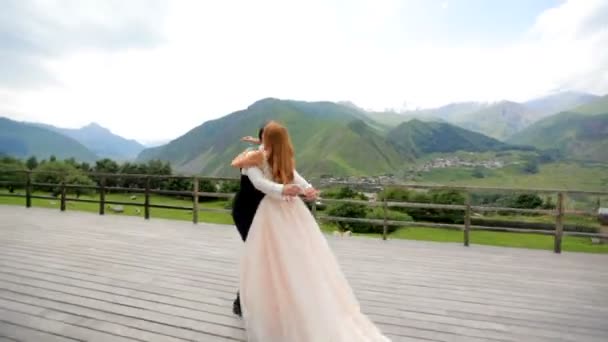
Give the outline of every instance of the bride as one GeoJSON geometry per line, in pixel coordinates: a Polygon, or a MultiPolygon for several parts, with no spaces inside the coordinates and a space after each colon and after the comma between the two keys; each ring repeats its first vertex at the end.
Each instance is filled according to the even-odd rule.
{"type": "Polygon", "coordinates": [[[294,151],[286,128],[275,122],[271,122],[265,126],[263,136],[263,150],[243,153],[234,160],[232,166],[245,168],[254,186],[266,194],[259,206],[252,224],[241,263],[240,284],[241,303],[248,341],[261,342],[364,342],[389,341],[361,311],[355,296],[317,224],[304,202],[299,197],[283,197],[283,188],[299,186],[308,199],[316,198],[316,190],[295,171],[294,151]]]}

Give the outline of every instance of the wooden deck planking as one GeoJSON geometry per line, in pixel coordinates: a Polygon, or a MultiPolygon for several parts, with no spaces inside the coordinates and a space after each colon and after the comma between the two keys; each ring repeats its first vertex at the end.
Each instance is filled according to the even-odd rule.
{"type": "MultiPolygon", "coordinates": [[[[242,245],[233,227],[115,216],[97,216],[93,214],[0,206],[0,341],[40,341],[42,335],[49,340],[124,341],[241,341],[244,337],[242,322],[231,314],[231,305],[237,285],[238,256],[242,245]]],[[[571,253],[558,255],[545,251],[475,246],[465,248],[460,245],[405,241],[328,237],[366,313],[395,341],[606,341],[608,335],[608,256],[571,253]]]]}

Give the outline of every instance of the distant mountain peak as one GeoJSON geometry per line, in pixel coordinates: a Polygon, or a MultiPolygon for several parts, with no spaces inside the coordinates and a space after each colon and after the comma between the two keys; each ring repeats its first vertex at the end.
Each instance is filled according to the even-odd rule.
{"type": "Polygon", "coordinates": [[[92,131],[109,133],[111,131],[107,128],[106,128],[95,122],[92,122],[82,127],[81,130],[86,131],[92,131]]]}
{"type": "Polygon", "coordinates": [[[266,97],[268,98],[259,99],[261,100],[256,101],[249,106],[248,109],[253,108],[260,106],[264,106],[267,105],[281,101],[280,99],[271,97],[266,97]]]}

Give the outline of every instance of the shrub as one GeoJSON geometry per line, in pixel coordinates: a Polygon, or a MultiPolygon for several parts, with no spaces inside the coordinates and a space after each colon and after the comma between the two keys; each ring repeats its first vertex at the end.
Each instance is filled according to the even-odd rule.
{"type": "MultiPolygon", "coordinates": [[[[465,200],[465,196],[462,192],[454,190],[432,190],[428,192],[414,191],[398,188],[387,188],[380,196],[380,198],[393,201],[422,203],[445,204],[464,204],[465,200]]],[[[408,214],[416,221],[442,222],[445,223],[462,223],[464,214],[459,210],[453,210],[422,208],[394,208],[393,210],[408,214]]]]}
{"type": "MultiPolygon", "coordinates": [[[[217,189],[216,184],[209,180],[199,180],[199,192],[216,193],[217,189]]],[[[205,196],[199,196],[199,202],[206,202],[213,201],[217,200],[217,197],[205,196]]]]}
{"type": "MultiPolygon", "coordinates": [[[[343,203],[333,205],[328,208],[327,213],[330,216],[352,218],[365,218],[367,213],[367,208],[364,204],[343,203]]],[[[350,230],[354,232],[357,232],[362,229],[365,230],[368,224],[364,223],[354,222],[344,222],[340,221],[336,223],[338,227],[341,231],[350,230]]]]}
{"type": "MultiPolygon", "coordinates": [[[[416,221],[423,221],[447,223],[463,223],[464,219],[464,213],[460,210],[438,209],[416,208],[406,208],[406,212],[416,221]]],[[[413,197],[412,202],[442,204],[464,204],[465,200],[464,194],[459,191],[453,190],[433,190],[427,193],[418,193],[413,197]]]]}
{"type": "Polygon", "coordinates": [[[524,173],[531,174],[537,174],[539,171],[539,164],[538,159],[534,158],[530,158],[524,165],[523,170],[524,173]]]}
{"type": "Polygon", "coordinates": [[[14,188],[21,188],[25,182],[25,173],[21,172],[7,172],[10,171],[21,170],[25,170],[25,166],[22,161],[18,159],[6,156],[4,157],[0,157],[0,181],[7,182],[11,182],[16,184],[8,185],[7,183],[6,187],[10,192],[14,192],[14,188]]]}
{"type": "MultiPolygon", "coordinates": [[[[387,219],[394,221],[402,221],[409,222],[413,221],[412,217],[404,213],[398,211],[392,210],[387,210],[387,219]]],[[[384,209],[377,207],[372,209],[367,212],[366,218],[371,219],[384,220],[384,209]]],[[[374,233],[383,234],[383,225],[372,225],[370,224],[361,231],[355,231],[358,233],[374,233]]],[[[389,225],[387,228],[387,232],[390,233],[394,232],[398,227],[398,226],[389,225]]]]}
{"type": "MultiPolygon", "coordinates": [[[[57,184],[54,186],[46,186],[38,187],[42,190],[52,192],[53,196],[57,196],[60,192],[60,185],[63,180],[67,184],[74,184],[88,186],[92,186],[96,184],[83,172],[72,165],[71,164],[59,161],[50,161],[45,163],[41,163],[36,170],[38,172],[34,174],[33,181],[39,183],[44,183],[57,184]]],[[[87,189],[67,188],[65,192],[74,194],[78,197],[83,194],[89,194],[93,193],[93,189],[87,189]]]]}
{"type": "Polygon", "coordinates": [[[323,191],[323,197],[331,199],[350,199],[367,200],[368,198],[363,194],[355,190],[350,187],[346,186],[346,187],[335,188],[326,190],[323,191]]]}
{"type": "Polygon", "coordinates": [[[224,193],[235,193],[239,191],[240,187],[240,183],[237,181],[225,181],[220,184],[219,192],[224,193]]]}
{"type": "Polygon", "coordinates": [[[538,195],[534,194],[519,194],[514,200],[511,206],[515,208],[526,209],[534,209],[538,208],[542,205],[543,201],[538,195]]]}
{"type": "Polygon", "coordinates": [[[472,172],[472,176],[475,178],[485,178],[484,169],[485,168],[477,166],[479,167],[475,167],[472,172]]]}

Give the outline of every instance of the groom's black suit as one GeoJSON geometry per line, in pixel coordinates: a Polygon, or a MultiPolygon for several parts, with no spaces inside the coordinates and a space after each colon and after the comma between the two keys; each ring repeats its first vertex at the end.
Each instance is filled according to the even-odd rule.
{"type": "MultiPolygon", "coordinates": [[[[233,203],[232,216],[238,231],[244,243],[245,242],[258,207],[265,194],[255,188],[248,176],[241,174],[240,183],[240,188],[236,195],[233,203]]],[[[240,298],[237,292],[237,297],[234,302],[233,307],[233,312],[240,316],[241,314],[240,298]]]]}
{"type": "Polygon", "coordinates": [[[236,193],[233,205],[232,216],[236,226],[243,241],[246,241],[247,236],[254,217],[258,207],[265,194],[255,188],[248,176],[241,174],[240,183],[240,190],[236,193]]]}

